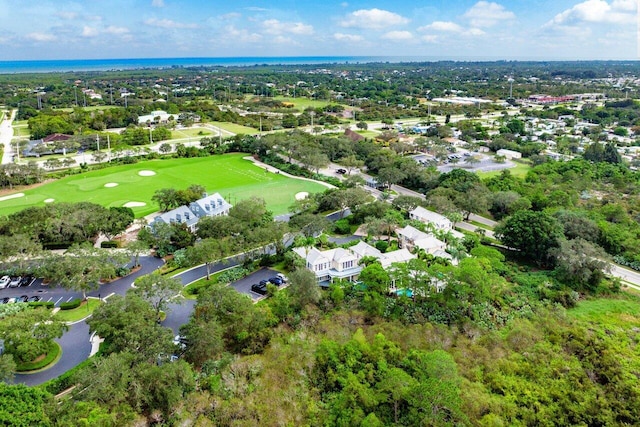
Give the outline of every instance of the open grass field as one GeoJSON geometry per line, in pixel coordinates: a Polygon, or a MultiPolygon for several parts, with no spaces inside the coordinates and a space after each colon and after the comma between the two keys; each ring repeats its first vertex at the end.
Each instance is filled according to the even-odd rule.
{"type": "Polygon", "coordinates": [[[617,298],[613,299],[602,298],[590,300],[580,301],[576,307],[568,310],[568,315],[579,320],[613,326],[632,327],[636,327],[640,326],[640,297],[633,295],[621,295],[617,298]]]}
{"type": "MultiPolygon", "coordinates": [[[[516,167],[508,169],[512,175],[517,177],[524,178],[527,174],[532,168],[530,165],[520,163],[516,163],[516,167]]],[[[480,178],[489,178],[500,175],[501,171],[491,171],[487,172],[476,172],[480,178]]]]}
{"type": "Polygon", "coordinates": [[[212,121],[214,122],[207,122],[212,125],[220,128],[226,131],[236,134],[254,135],[259,133],[259,130],[249,127],[233,123],[227,122],[222,122],[212,121]]]}
{"type": "Polygon", "coordinates": [[[15,125],[15,124],[12,126],[14,131],[14,137],[28,137],[30,136],[30,132],[28,128],[28,126],[25,122],[25,124],[15,125]]]}
{"type": "Polygon", "coordinates": [[[172,135],[172,139],[189,138],[200,138],[208,136],[214,136],[214,132],[209,129],[197,127],[189,128],[175,129],[171,131],[172,135]]]}
{"type": "Polygon", "coordinates": [[[279,174],[268,173],[251,162],[243,159],[246,154],[229,154],[202,158],[175,159],[146,161],[131,165],[123,165],[67,177],[35,188],[22,191],[16,194],[0,197],[0,215],[6,215],[31,206],[41,206],[48,202],[74,202],[87,201],[109,207],[121,206],[133,202],[144,205],[132,207],[137,218],[158,211],[158,206],[150,200],[155,191],[161,188],[170,188],[183,189],[192,184],[203,185],[210,194],[217,192],[232,204],[253,196],[264,198],[269,208],[276,215],[286,213],[295,200],[295,195],[300,192],[314,193],[323,191],[326,187],[314,182],[289,178],[279,174]]]}
{"type": "Polygon", "coordinates": [[[305,98],[293,98],[281,96],[277,96],[272,99],[283,102],[288,102],[294,104],[294,108],[301,112],[310,107],[315,108],[321,108],[325,107],[330,104],[327,100],[316,100],[305,98]]]}
{"type": "MultiPolygon", "coordinates": [[[[123,108],[123,107],[115,105],[105,105],[101,106],[95,106],[79,107],[86,111],[93,111],[106,110],[114,108],[119,108],[117,109],[123,108]]],[[[56,110],[68,112],[73,112],[74,108],[70,107],[66,108],[59,108],[56,110]]],[[[114,97],[115,99],[115,94],[114,97]]]]}

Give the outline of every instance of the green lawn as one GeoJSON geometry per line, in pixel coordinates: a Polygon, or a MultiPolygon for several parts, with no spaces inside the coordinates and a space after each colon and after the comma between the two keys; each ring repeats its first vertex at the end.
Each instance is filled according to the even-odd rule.
{"type": "Polygon", "coordinates": [[[282,102],[288,102],[294,104],[294,108],[302,112],[307,108],[311,107],[314,108],[323,108],[330,104],[327,100],[315,100],[307,98],[293,98],[281,96],[278,96],[273,99],[282,102]]]}
{"type": "MultiPolygon", "coordinates": [[[[520,163],[516,163],[516,167],[508,169],[512,175],[517,177],[524,178],[528,172],[533,168],[529,165],[520,163]]],[[[487,172],[476,172],[482,178],[489,178],[500,175],[501,171],[491,171],[487,172]]]]}
{"type": "Polygon", "coordinates": [[[157,189],[170,187],[182,190],[192,184],[203,185],[209,193],[218,192],[232,204],[240,200],[255,196],[265,199],[269,208],[275,215],[286,213],[295,200],[295,195],[300,192],[307,192],[311,193],[324,191],[325,187],[317,183],[289,178],[279,174],[268,173],[251,162],[243,159],[246,154],[227,154],[227,155],[197,158],[143,161],[133,165],[122,165],[67,177],[42,186],[20,192],[25,196],[3,200],[0,197],[0,215],[6,215],[34,205],[42,206],[48,198],[58,202],[75,202],[86,201],[108,206],[122,206],[129,202],[147,203],[145,206],[133,208],[137,218],[157,211],[159,207],[150,199],[157,189]],[[139,171],[152,171],[157,174],[151,176],[140,176],[139,171]],[[104,187],[109,183],[119,184],[113,187],[104,187]]]}
{"type": "Polygon", "coordinates": [[[605,325],[629,327],[632,326],[640,326],[640,298],[632,295],[622,295],[615,299],[602,298],[590,300],[580,301],[576,307],[568,310],[569,316],[583,321],[597,323],[605,325]]]}
{"type": "Polygon", "coordinates": [[[369,130],[356,130],[357,133],[365,137],[366,138],[375,138],[379,136],[380,136],[380,132],[373,131],[369,130]]]}
{"type": "Polygon", "coordinates": [[[14,135],[14,137],[29,137],[30,135],[29,128],[28,130],[28,125],[24,124],[25,125],[13,125],[14,135]]]}
{"type": "Polygon", "coordinates": [[[214,136],[214,131],[205,128],[201,128],[190,128],[176,129],[171,131],[172,135],[172,139],[187,138],[195,138],[199,139],[206,136],[214,136]]]}
{"type": "MultiPolygon", "coordinates": [[[[117,108],[118,109],[122,108],[124,107],[113,105],[105,105],[101,106],[78,107],[86,111],[95,111],[113,109],[117,108]]],[[[64,108],[57,108],[57,110],[67,112],[73,112],[74,108],[72,107],[66,107],[64,108]]]]}
{"type": "MultiPolygon", "coordinates": [[[[210,124],[232,133],[237,134],[253,135],[259,133],[259,130],[249,127],[233,123],[227,122],[218,122],[215,121],[211,122],[207,122],[210,124]]],[[[223,137],[225,136],[223,133],[223,137]]]]}
{"type": "Polygon", "coordinates": [[[67,322],[73,322],[81,320],[85,318],[91,314],[94,310],[102,304],[100,300],[93,298],[89,298],[86,304],[83,304],[78,307],[74,309],[68,310],[60,310],[54,315],[56,320],[67,322]]]}

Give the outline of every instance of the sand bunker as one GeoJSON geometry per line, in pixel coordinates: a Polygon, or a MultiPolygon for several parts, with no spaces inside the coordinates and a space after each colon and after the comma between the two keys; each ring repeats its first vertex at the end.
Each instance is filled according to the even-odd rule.
{"type": "Polygon", "coordinates": [[[23,197],[26,195],[23,193],[18,193],[10,195],[0,197],[0,201],[3,201],[18,198],[23,197]]]}
{"type": "Polygon", "coordinates": [[[302,200],[308,197],[309,195],[309,193],[307,192],[300,192],[296,194],[295,197],[296,200],[302,200]]]}
{"type": "Polygon", "coordinates": [[[153,176],[157,174],[153,171],[147,170],[143,170],[138,172],[138,175],[143,176],[153,176]]]}
{"type": "Polygon", "coordinates": [[[146,206],[146,203],[142,202],[135,202],[131,201],[133,202],[128,202],[123,205],[123,207],[131,208],[138,207],[142,207],[146,206]]]}
{"type": "Polygon", "coordinates": [[[51,198],[47,198],[49,199],[45,199],[44,202],[45,203],[51,203],[55,201],[55,199],[51,198]]]}
{"type": "Polygon", "coordinates": [[[106,183],[104,186],[104,187],[109,188],[115,187],[119,185],[118,183],[106,183]]]}

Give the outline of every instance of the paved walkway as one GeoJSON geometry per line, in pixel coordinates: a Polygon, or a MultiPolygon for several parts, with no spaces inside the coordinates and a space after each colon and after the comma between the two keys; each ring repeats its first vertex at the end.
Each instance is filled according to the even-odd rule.
{"type": "Polygon", "coordinates": [[[7,115],[0,125],[0,144],[4,146],[4,149],[2,157],[2,164],[11,163],[13,159],[13,155],[14,151],[11,145],[11,142],[13,138],[14,132],[12,125],[13,120],[14,120],[18,110],[11,110],[7,115]]]}

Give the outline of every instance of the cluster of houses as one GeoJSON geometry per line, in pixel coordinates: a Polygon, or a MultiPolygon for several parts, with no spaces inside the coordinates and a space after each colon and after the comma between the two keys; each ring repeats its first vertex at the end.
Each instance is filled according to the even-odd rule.
{"type": "MultiPolygon", "coordinates": [[[[409,225],[396,231],[399,249],[384,253],[372,246],[362,241],[354,246],[347,248],[339,248],[322,251],[316,248],[302,247],[294,248],[294,252],[305,260],[306,268],[314,273],[318,282],[322,286],[327,286],[335,280],[340,280],[356,281],[364,267],[358,263],[365,257],[372,257],[378,260],[385,270],[395,263],[404,263],[416,258],[416,251],[421,250],[428,254],[455,262],[451,255],[445,251],[447,244],[435,237],[434,233],[425,233],[409,225]]],[[[451,221],[441,215],[418,206],[417,208],[410,212],[410,218],[427,224],[431,229],[451,233],[454,237],[463,238],[462,234],[454,230],[451,221]]]]}
{"type": "Polygon", "coordinates": [[[196,231],[198,221],[204,217],[210,217],[227,215],[232,206],[218,193],[211,195],[204,194],[202,198],[195,201],[186,206],[181,206],[177,208],[159,215],[154,218],[149,224],[152,229],[159,224],[185,224],[192,233],[196,231]]]}

